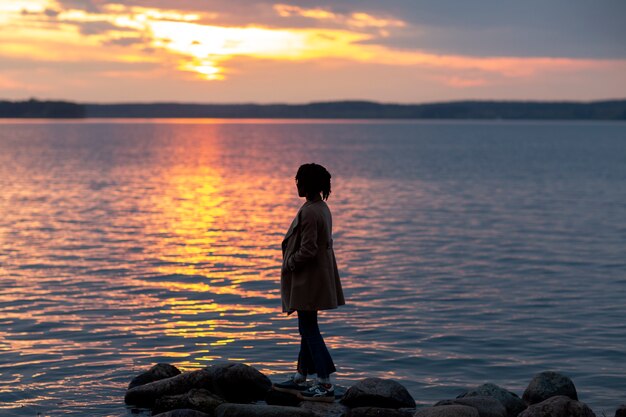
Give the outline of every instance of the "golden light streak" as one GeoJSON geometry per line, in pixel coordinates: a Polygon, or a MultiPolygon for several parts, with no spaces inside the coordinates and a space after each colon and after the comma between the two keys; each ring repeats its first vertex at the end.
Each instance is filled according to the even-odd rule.
{"type": "Polygon", "coordinates": [[[213,55],[224,56],[247,55],[263,57],[281,57],[287,55],[291,55],[296,51],[302,50],[304,46],[303,37],[299,34],[291,31],[257,28],[253,27],[241,28],[210,26],[181,22],[160,21],[149,24],[158,45],[179,52],[184,52],[199,58],[213,55]],[[170,42],[162,42],[161,39],[168,39],[170,42]]]}

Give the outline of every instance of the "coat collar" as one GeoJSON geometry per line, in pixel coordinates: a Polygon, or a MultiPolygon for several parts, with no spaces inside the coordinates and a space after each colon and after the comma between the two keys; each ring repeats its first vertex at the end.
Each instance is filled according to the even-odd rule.
{"type": "Polygon", "coordinates": [[[287,232],[283,240],[287,240],[294,232],[296,228],[299,223],[300,213],[304,207],[323,201],[323,200],[319,199],[321,200],[307,201],[305,202],[298,211],[287,232]]]}

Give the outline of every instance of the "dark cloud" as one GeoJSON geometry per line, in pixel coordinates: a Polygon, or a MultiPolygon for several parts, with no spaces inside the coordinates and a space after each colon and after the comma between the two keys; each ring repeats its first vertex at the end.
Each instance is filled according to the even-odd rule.
{"type": "Polygon", "coordinates": [[[358,5],[375,13],[390,13],[409,22],[417,30],[412,36],[392,37],[375,41],[390,46],[405,48],[418,48],[434,52],[481,56],[536,56],[626,58],[626,2],[618,0],[606,0],[594,2],[583,0],[527,0],[520,2],[505,2],[498,0],[483,0],[479,2],[448,0],[429,1],[419,0],[404,1],[398,0],[388,0],[384,3],[370,0],[362,0],[358,5]]]}
{"type": "Polygon", "coordinates": [[[66,22],[73,24],[78,27],[80,32],[85,35],[93,35],[100,34],[112,31],[124,31],[126,32],[135,30],[129,28],[117,26],[107,21],[94,21],[92,22],[66,22]]]}
{"type": "Polygon", "coordinates": [[[101,4],[111,3],[115,2],[99,1],[97,2],[93,0],[57,0],[57,3],[64,9],[74,9],[83,10],[95,13],[99,12],[100,8],[97,3],[103,3],[101,4]]]}
{"type": "Polygon", "coordinates": [[[107,45],[128,46],[138,44],[143,44],[147,42],[146,38],[140,37],[121,37],[123,38],[111,39],[104,42],[107,45]]]}
{"type": "Polygon", "coordinates": [[[484,57],[494,56],[505,57],[557,57],[580,58],[599,58],[610,59],[626,57],[626,43],[614,42],[601,42],[589,38],[583,33],[563,33],[542,29],[523,31],[505,27],[495,27],[471,30],[464,28],[423,27],[421,31],[388,37],[378,37],[359,43],[368,44],[376,44],[399,49],[418,50],[426,52],[484,57]]]}
{"type": "Polygon", "coordinates": [[[58,10],[50,9],[45,9],[43,13],[45,15],[49,17],[54,18],[58,16],[60,12],[58,10]]]}

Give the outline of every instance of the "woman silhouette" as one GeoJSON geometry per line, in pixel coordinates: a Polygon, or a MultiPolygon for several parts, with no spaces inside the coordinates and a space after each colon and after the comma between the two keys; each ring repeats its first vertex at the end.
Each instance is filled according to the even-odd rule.
{"type": "Polygon", "coordinates": [[[330,380],[330,374],[336,371],[333,361],[320,332],[317,319],[319,310],[334,309],[345,303],[333,249],[331,212],[325,202],[331,191],[330,174],[323,166],[312,163],[300,166],[295,177],[299,197],[305,197],[306,201],[296,215],[282,243],[283,260],[281,278],[281,293],[283,312],[290,314],[296,311],[298,315],[298,327],[301,340],[296,372],[288,381],[274,385],[275,390],[292,393],[305,400],[331,402],[335,399],[334,388],[330,380]],[[307,377],[317,373],[317,380],[307,385],[307,377]]]}

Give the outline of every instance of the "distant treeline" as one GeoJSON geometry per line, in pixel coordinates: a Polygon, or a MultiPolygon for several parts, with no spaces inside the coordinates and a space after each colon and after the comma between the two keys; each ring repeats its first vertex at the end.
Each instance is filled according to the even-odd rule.
{"type": "Polygon", "coordinates": [[[172,103],[82,104],[30,100],[23,102],[0,102],[0,117],[69,117],[116,118],[295,118],[358,119],[524,119],[547,120],[626,120],[626,100],[619,100],[588,102],[532,102],[510,101],[466,101],[425,104],[387,104],[364,101],[344,101],[303,104],[194,104],[172,103]]]}
{"type": "Polygon", "coordinates": [[[86,109],[84,105],[70,102],[60,101],[40,101],[32,99],[27,101],[19,101],[15,102],[7,101],[0,101],[0,118],[81,118],[86,117],[86,109]]]}

